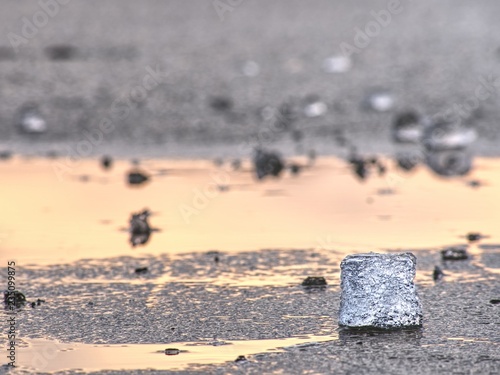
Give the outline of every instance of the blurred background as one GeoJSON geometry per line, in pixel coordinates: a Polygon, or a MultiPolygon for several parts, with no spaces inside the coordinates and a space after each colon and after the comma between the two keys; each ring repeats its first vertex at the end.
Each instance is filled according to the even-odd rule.
{"type": "Polygon", "coordinates": [[[476,128],[479,140],[475,152],[486,155],[498,154],[498,140],[500,135],[498,97],[493,83],[489,94],[478,97],[478,86],[495,81],[500,67],[500,26],[496,19],[500,6],[496,1],[469,2],[464,0],[422,1],[364,1],[349,2],[320,0],[232,1],[227,0],[113,1],[43,0],[39,2],[2,0],[0,54],[0,148],[16,152],[69,154],[68,145],[74,150],[80,141],[93,137],[97,140],[91,150],[79,152],[79,156],[98,155],[104,152],[127,155],[134,152],[156,156],[207,156],[247,154],[240,146],[268,128],[275,109],[286,103],[313,104],[294,124],[291,134],[271,134],[271,142],[282,142],[281,150],[293,149],[298,138],[321,153],[338,154],[344,152],[333,143],[341,130],[358,147],[371,152],[392,153],[390,134],[395,112],[413,110],[424,116],[433,116],[451,111],[476,128]],[[44,120],[43,131],[19,131],[20,116],[34,108],[44,120]],[[364,110],[367,94],[381,92],[391,96],[379,110],[364,110]],[[103,122],[110,125],[109,131],[98,134],[103,122]]]}

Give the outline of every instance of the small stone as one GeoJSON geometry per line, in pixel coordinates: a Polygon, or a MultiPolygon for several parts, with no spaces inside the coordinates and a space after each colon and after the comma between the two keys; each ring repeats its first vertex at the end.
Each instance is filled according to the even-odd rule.
{"type": "Polygon", "coordinates": [[[495,304],[496,306],[496,304],[500,304],[500,299],[491,299],[490,302],[491,304],[495,304]]]}
{"type": "Polygon", "coordinates": [[[136,170],[130,171],[128,174],[128,183],[131,185],[140,185],[148,181],[149,180],[149,176],[145,173],[137,169],[136,170]]]}
{"type": "Polygon", "coordinates": [[[30,303],[31,307],[31,308],[35,308],[36,306],[36,302],[32,302],[30,303]]]}
{"type": "Polygon", "coordinates": [[[136,268],[135,271],[136,274],[144,274],[148,272],[148,267],[138,267],[140,268],[136,268]]]}
{"type": "Polygon", "coordinates": [[[339,325],[350,327],[369,327],[385,329],[409,327],[422,325],[422,311],[413,280],[416,272],[416,258],[412,253],[390,254],[366,253],[367,254],[348,255],[341,263],[341,302],[339,316],[339,325]]]}
{"type": "Polygon", "coordinates": [[[214,261],[217,265],[218,264],[220,260],[218,256],[217,255],[214,257],[214,261]]]}
{"type": "Polygon", "coordinates": [[[309,276],[303,281],[301,285],[307,287],[313,287],[326,286],[327,284],[326,279],[323,277],[313,277],[309,276]]]}
{"type": "Polygon", "coordinates": [[[180,352],[180,350],[175,348],[168,348],[166,349],[165,350],[165,355],[178,355],[180,352]]]}
{"type": "Polygon", "coordinates": [[[235,359],[236,364],[237,363],[242,362],[246,362],[247,360],[247,358],[243,355],[241,355],[239,356],[235,359]]]}
{"type": "Polygon", "coordinates": [[[445,260],[450,260],[454,261],[459,260],[464,260],[468,259],[468,255],[466,251],[466,249],[462,248],[455,247],[451,247],[441,251],[442,259],[445,260]]]}
{"type": "Polygon", "coordinates": [[[36,302],[39,307],[41,305],[41,303],[45,303],[45,300],[39,299],[38,298],[36,302]]]}
{"type": "Polygon", "coordinates": [[[264,177],[269,176],[279,177],[279,176],[285,167],[285,165],[281,157],[278,153],[270,151],[266,151],[261,149],[257,149],[253,160],[254,164],[255,172],[259,180],[263,179],[264,177]]]}
{"type": "Polygon", "coordinates": [[[113,163],[113,158],[112,160],[111,156],[106,155],[101,158],[101,166],[106,170],[111,168],[113,163]]]}
{"type": "Polygon", "coordinates": [[[445,275],[439,266],[435,266],[435,268],[433,272],[433,280],[436,281],[437,281],[443,278],[445,275]]]}
{"type": "Polygon", "coordinates": [[[469,242],[475,242],[480,240],[480,239],[484,237],[479,233],[475,232],[470,232],[472,233],[468,233],[467,236],[466,236],[469,242]]]}
{"type": "Polygon", "coordinates": [[[302,168],[300,165],[294,163],[289,166],[289,167],[291,174],[295,176],[299,175],[300,172],[302,168]]]}
{"type": "Polygon", "coordinates": [[[151,214],[149,210],[146,209],[141,212],[132,215],[129,222],[130,242],[133,248],[138,245],[143,245],[147,243],[153,230],[152,229],[149,224],[148,219],[151,214]]]}

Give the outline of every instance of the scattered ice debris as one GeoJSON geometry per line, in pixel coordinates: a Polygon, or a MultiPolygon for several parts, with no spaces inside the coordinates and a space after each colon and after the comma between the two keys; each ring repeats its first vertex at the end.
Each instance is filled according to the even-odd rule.
{"type": "Polygon", "coordinates": [[[151,214],[149,210],[146,209],[141,212],[132,215],[129,222],[130,242],[133,248],[138,245],[143,245],[147,243],[153,230],[149,224],[148,219],[151,214]]]}
{"type": "Polygon", "coordinates": [[[445,275],[439,266],[435,266],[433,273],[433,280],[436,281],[437,281],[443,278],[445,275]]]}
{"type": "Polygon", "coordinates": [[[232,109],[234,105],[233,101],[230,97],[222,96],[213,96],[215,97],[211,97],[209,103],[212,108],[217,111],[222,112],[226,112],[232,110],[232,109]]]}
{"type": "Polygon", "coordinates": [[[33,103],[27,103],[20,108],[18,115],[18,125],[21,131],[28,134],[40,134],[46,132],[47,128],[47,124],[43,117],[42,117],[37,104],[33,103]]]}
{"type": "Polygon", "coordinates": [[[175,348],[168,348],[164,350],[166,356],[167,355],[176,355],[180,354],[180,350],[175,348]]]}
{"type": "Polygon", "coordinates": [[[416,112],[412,111],[406,111],[397,114],[394,120],[392,131],[392,137],[394,142],[401,143],[419,143],[422,136],[423,128],[420,120],[420,116],[416,112]]]}
{"type": "Polygon", "coordinates": [[[450,260],[454,261],[459,260],[464,260],[468,259],[468,255],[465,248],[459,247],[451,247],[441,251],[442,259],[445,260],[450,260]]]}
{"type": "Polygon", "coordinates": [[[341,262],[341,302],[339,316],[339,325],[350,327],[368,327],[388,329],[416,326],[422,326],[422,310],[413,280],[416,272],[416,258],[412,253],[390,254],[367,253],[363,254],[349,255],[341,262]]]}
{"type": "Polygon", "coordinates": [[[326,278],[322,277],[309,276],[304,280],[303,281],[301,285],[307,287],[317,287],[326,286],[327,284],[326,278]]]}
{"type": "Polygon", "coordinates": [[[324,60],[322,66],[324,71],[328,73],[346,73],[351,69],[352,65],[352,61],[349,56],[340,55],[332,56],[324,60]]]}
{"type": "Polygon", "coordinates": [[[128,173],[128,183],[131,185],[140,185],[148,181],[150,177],[144,172],[141,171],[137,169],[134,169],[128,173]]]}
{"type": "Polygon", "coordinates": [[[252,77],[258,76],[260,72],[260,67],[258,63],[250,60],[251,61],[247,61],[243,64],[242,71],[245,76],[252,77]]]}
{"type": "Polygon", "coordinates": [[[270,176],[278,177],[281,173],[285,167],[285,165],[280,155],[276,152],[270,151],[266,151],[261,149],[257,149],[253,160],[256,176],[260,180],[269,175],[270,176]]]}
{"type": "Polygon", "coordinates": [[[138,267],[140,268],[136,268],[135,271],[136,274],[144,274],[148,272],[148,267],[138,267]]]}
{"type": "Polygon", "coordinates": [[[327,111],[327,104],[320,100],[319,96],[315,95],[311,95],[305,98],[304,112],[304,115],[311,118],[323,116],[327,111]]]}
{"type": "Polygon", "coordinates": [[[104,155],[101,159],[101,166],[106,170],[111,168],[113,163],[113,161],[112,157],[108,155],[104,155]]]}
{"type": "Polygon", "coordinates": [[[379,176],[383,176],[386,172],[386,168],[384,164],[376,157],[363,157],[357,154],[355,150],[353,149],[349,158],[348,161],[350,164],[354,173],[359,179],[363,180],[367,179],[370,174],[372,168],[375,168],[379,176]]]}
{"type": "Polygon", "coordinates": [[[392,94],[390,92],[383,90],[377,90],[367,95],[363,103],[363,107],[369,110],[380,112],[386,112],[390,110],[394,107],[395,101],[392,94]]]}
{"type": "Polygon", "coordinates": [[[451,176],[462,176],[468,174],[472,168],[472,157],[471,153],[464,150],[448,150],[446,151],[430,151],[425,153],[426,157],[426,163],[433,171],[439,175],[448,177],[451,176]]]}
{"type": "Polygon", "coordinates": [[[477,134],[475,129],[471,127],[467,127],[459,123],[441,122],[437,122],[425,128],[422,138],[423,145],[429,150],[437,151],[450,150],[458,150],[467,148],[470,145],[476,140],[477,134]]]}

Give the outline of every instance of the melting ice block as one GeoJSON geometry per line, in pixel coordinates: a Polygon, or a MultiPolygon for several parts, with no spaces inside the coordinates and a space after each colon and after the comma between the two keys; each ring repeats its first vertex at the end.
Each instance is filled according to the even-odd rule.
{"type": "Polygon", "coordinates": [[[365,253],[347,256],[341,263],[341,286],[342,290],[339,317],[339,325],[350,327],[371,327],[388,329],[418,326],[422,325],[422,310],[413,281],[416,271],[416,258],[412,253],[389,254],[365,253]]]}

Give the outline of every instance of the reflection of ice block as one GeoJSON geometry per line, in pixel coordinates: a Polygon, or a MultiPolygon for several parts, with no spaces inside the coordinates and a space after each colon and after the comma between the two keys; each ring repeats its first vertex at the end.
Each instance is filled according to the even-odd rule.
{"type": "Polygon", "coordinates": [[[339,324],[343,326],[354,327],[396,328],[412,326],[420,326],[422,322],[422,313],[420,304],[413,281],[416,271],[416,258],[412,253],[392,254],[386,254],[368,253],[347,256],[341,263],[341,283],[342,291],[339,318],[339,324]]]}

